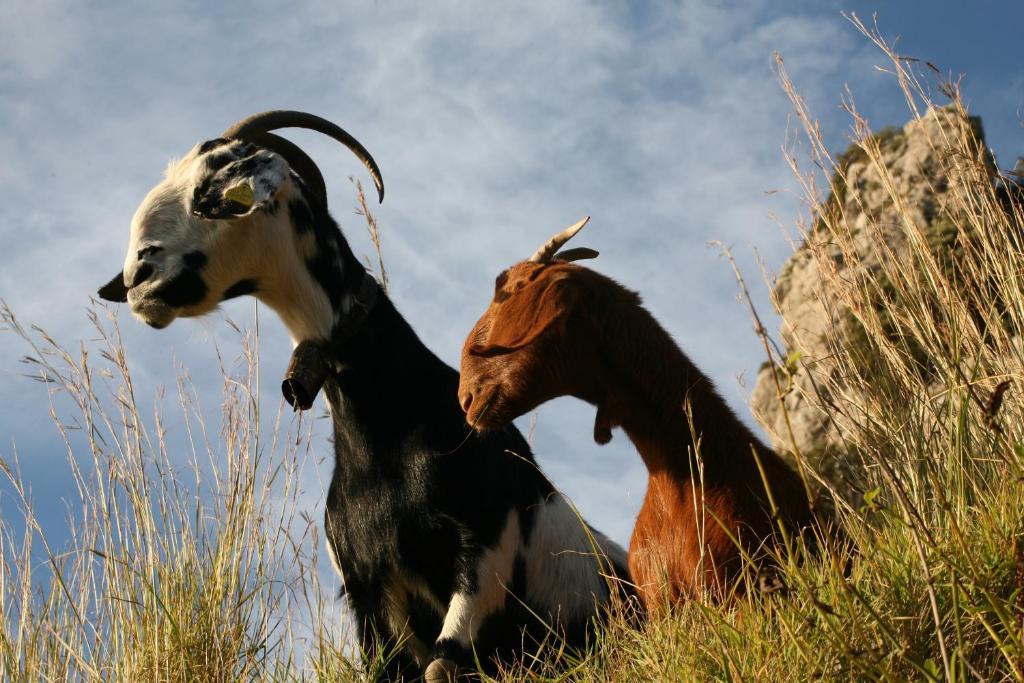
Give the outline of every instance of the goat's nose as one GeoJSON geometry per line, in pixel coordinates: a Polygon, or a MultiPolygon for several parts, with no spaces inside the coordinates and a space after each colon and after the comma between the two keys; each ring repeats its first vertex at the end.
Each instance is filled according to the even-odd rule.
{"type": "Polygon", "coordinates": [[[135,262],[126,273],[129,288],[136,287],[152,277],[156,270],[155,262],[159,260],[158,254],[163,251],[163,247],[155,245],[149,245],[137,251],[135,262]]]}
{"type": "Polygon", "coordinates": [[[151,277],[154,272],[154,268],[152,264],[143,262],[137,266],[131,276],[131,282],[128,288],[133,288],[141,284],[151,277]]]}
{"type": "Polygon", "coordinates": [[[468,414],[474,399],[473,393],[471,389],[465,388],[467,389],[460,389],[459,394],[460,404],[464,412],[468,414]]]}

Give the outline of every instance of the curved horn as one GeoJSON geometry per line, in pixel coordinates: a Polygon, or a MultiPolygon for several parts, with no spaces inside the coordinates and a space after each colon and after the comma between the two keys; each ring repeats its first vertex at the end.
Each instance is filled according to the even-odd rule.
{"type": "MultiPolygon", "coordinates": [[[[277,136],[271,135],[269,131],[282,128],[295,127],[310,129],[328,136],[340,142],[350,149],[368,169],[378,191],[379,201],[383,202],[384,188],[381,172],[375,161],[363,145],[347,132],[332,122],[309,113],[285,110],[273,110],[250,116],[232,125],[223,133],[222,137],[246,140],[259,144],[270,141],[267,146],[286,157],[290,164],[294,156],[298,166],[307,166],[307,169],[295,168],[297,172],[310,172],[317,167],[309,157],[293,144],[277,136]],[[286,145],[281,145],[278,141],[284,141],[286,145]],[[280,146],[280,150],[271,145],[280,146]],[[294,154],[297,150],[301,155],[294,154]],[[287,150],[287,155],[281,149],[287,150]]],[[[324,184],[318,168],[315,175],[307,181],[322,188],[324,184]]]]}
{"type": "Polygon", "coordinates": [[[585,247],[578,247],[558,252],[551,260],[555,262],[571,262],[580,260],[593,259],[599,257],[599,252],[593,249],[585,247]]]}
{"type": "Polygon", "coordinates": [[[552,258],[560,248],[586,225],[590,218],[586,216],[575,224],[552,237],[543,245],[530,257],[529,261],[536,263],[545,263],[550,262],[552,258]]]}

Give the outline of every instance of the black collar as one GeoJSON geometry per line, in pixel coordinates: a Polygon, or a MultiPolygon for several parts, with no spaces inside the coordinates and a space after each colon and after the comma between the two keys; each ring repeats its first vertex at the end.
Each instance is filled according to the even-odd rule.
{"type": "Polygon", "coordinates": [[[330,369],[331,359],[339,348],[353,339],[362,329],[364,323],[377,302],[379,286],[377,281],[365,271],[359,289],[353,298],[351,308],[342,320],[336,325],[328,342],[302,341],[294,348],[282,387],[283,396],[295,410],[306,410],[310,408],[323,385],[330,369]]]}

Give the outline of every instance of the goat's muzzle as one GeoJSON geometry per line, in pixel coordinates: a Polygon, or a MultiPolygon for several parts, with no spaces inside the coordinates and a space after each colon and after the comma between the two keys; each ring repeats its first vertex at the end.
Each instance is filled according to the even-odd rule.
{"type": "Polygon", "coordinates": [[[476,431],[481,432],[495,426],[493,418],[497,417],[494,408],[499,396],[499,386],[494,386],[488,393],[487,388],[478,383],[474,383],[472,387],[459,387],[459,402],[466,416],[467,423],[476,431]]]}

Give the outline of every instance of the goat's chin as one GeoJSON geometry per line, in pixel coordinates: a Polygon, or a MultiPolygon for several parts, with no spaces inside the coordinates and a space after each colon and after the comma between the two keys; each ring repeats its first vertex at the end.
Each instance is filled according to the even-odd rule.
{"type": "Polygon", "coordinates": [[[516,417],[508,412],[506,403],[496,389],[488,399],[478,406],[472,406],[466,417],[467,422],[476,432],[481,433],[498,430],[508,425],[516,417]]]}
{"type": "Polygon", "coordinates": [[[504,423],[492,416],[481,417],[468,414],[466,417],[467,422],[472,428],[476,432],[481,434],[499,429],[504,426],[504,423]]]}
{"type": "Polygon", "coordinates": [[[155,329],[163,329],[170,325],[177,316],[178,310],[161,301],[150,298],[141,298],[133,300],[130,299],[132,313],[138,320],[155,329]]]}

